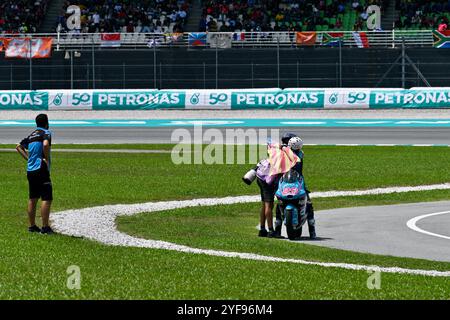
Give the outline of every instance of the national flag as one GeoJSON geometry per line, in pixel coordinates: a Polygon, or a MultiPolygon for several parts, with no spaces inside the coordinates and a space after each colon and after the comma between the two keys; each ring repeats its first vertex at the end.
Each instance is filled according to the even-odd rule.
{"type": "Polygon", "coordinates": [[[5,51],[8,44],[11,39],[5,38],[0,38],[0,52],[4,51],[4,49],[5,51]]]}
{"type": "Polygon", "coordinates": [[[151,48],[160,46],[161,45],[165,43],[165,37],[160,35],[150,39],[149,40],[147,43],[147,46],[151,48]]]}
{"type": "Polygon", "coordinates": [[[297,45],[307,45],[311,46],[315,44],[317,37],[317,33],[315,32],[296,32],[296,41],[297,45]]]}
{"type": "Polygon", "coordinates": [[[366,32],[352,32],[352,34],[358,48],[369,48],[369,41],[366,32]]]}
{"type": "Polygon", "coordinates": [[[330,32],[326,33],[323,33],[322,37],[322,41],[321,43],[323,46],[338,47],[341,42],[341,46],[342,45],[344,34],[341,32],[330,32]]]}
{"type": "Polygon", "coordinates": [[[101,47],[120,47],[121,45],[121,37],[120,33],[102,33],[101,36],[101,47]]]}
{"type": "Polygon", "coordinates": [[[165,37],[166,43],[170,44],[175,42],[183,40],[183,33],[165,33],[164,35],[165,37]]]}
{"type": "Polygon", "coordinates": [[[206,46],[207,40],[207,34],[203,32],[199,32],[201,33],[189,33],[188,36],[188,42],[189,46],[206,46]]]}
{"type": "Polygon", "coordinates": [[[35,58],[49,58],[51,54],[53,39],[51,38],[14,38],[6,40],[5,58],[22,58],[26,59],[35,58]]]}
{"type": "Polygon", "coordinates": [[[233,33],[233,41],[245,41],[245,33],[243,32],[237,32],[233,33]]]}
{"type": "Polygon", "coordinates": [[[436,48],[450,48],[450,30],[441,31],[435,30],[433,30],[433,35],[434,41],[433,46],[436,48]]]}
{"type": "Polygon", "coordinates": [[[209,43],[210,47],[213,48],[219,48],[224,49],[233,47],[232,46],[232,37],[231,33],[208,33],[207,38],[207,43],[209,43]]]}

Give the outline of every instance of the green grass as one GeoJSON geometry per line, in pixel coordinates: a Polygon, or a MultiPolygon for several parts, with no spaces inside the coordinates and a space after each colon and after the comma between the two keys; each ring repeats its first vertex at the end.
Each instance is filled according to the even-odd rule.
{"type": "MultiPolygon", "coordinates": [[[[56,149],[127,149],[148,150],[170,150],[173,148],[173,144],[55,144],[52,146],[56,149]]],[[[16,145],[12,144],[0,144],[0,149],[4,149],[15,148],[16,145]]]]}
{"type": "MultiPolygon", "coordinates": [[[[0,225],[2,229],[0,236],[0,299],[7,299],[131,299],[388,299],[448,299],[450,295],[450,279],[394,274],[382,274],[382,290],[369,290],[366,286],[368,273],[322,267],[251,261],[180,253],[161,250],[113,247],[82,239],[58,235],[51,237],[31,235],[26,232],[26,209],[27,187],[24,162],[15,153],[0,153],[0,225]],[[81,269],[82,281],[81,290],[69,290],[66,286],[67,276],[66,269],[71,265],[78,265],[81,269]],[[278,274],[280,289],[274,290],[274,278],[278,274]]],[[[114,203],[135,203],[156,200],[167,200],[249,194],[257,194],[258,190],[255,184],[248,188],[239,178],[249,169],[249,165],[173,165],[169,154],[116,154],[54,153],[52,175],[55,197],[54,210],[59,210],[114,203]]],[[[283,257],[302,257],[310,260],[347,262],[449,270],[449,264],[428,261],[361,254],[299,244],[257,238],[255,234],[257,221],[257,203],[209,208],[177,210],[120,219],[120,228],[154,239],[161,239],[202,247],[251,252],[283,257]],[[231,221],[238,221],[243,227],[237,229],[231,221]]],[[[377,147],[306,147],[305,172],[309,186],[313,191],[328,190],[347,190],[399,185],[417,185],[450,182],[449,162],[450,148],[377,147]]],[[[416,202],[418,192],[378,197],[373,196],[316,200],[318,209],[347,206],[407,202],[416,202]]],[[[427,200],[450,199],[449,191],[427,192],[427,200]]],[[[159,149],[161,146],[135,146],[146,149],[159,149]]],[[[126,144],[120,148],[131,148],[126,144]]]]}
{"type": "MultiPolygon", "coordinates": [[[[296,243],[271,239],[261,239],[256,237],[257,215],[261,206],[257,204],[242,204],[189,208],[131,216],[123,216],[118,218],[118,226],[120,231],[140,237],[158,240],[164,240],[199,248],[209,248],[228,251],[248,252],[287,258],[295,258],[326,262],[337,262],[384,266],[388,267],[393,266],[422,269],[450,270],[450,263],[404,258],[391,257],[359,253],[313,246],[307,243],[296,243]]],[[[337,200],[348,206],[375,205],[411,202],[414,193],[377,196],[314,199],[315,208],[320,210],[338,207],[337,200]]],[[[421,195],[430,200],[435,199],[450,198],[450,191],[446,190],[434,195],[432,191],[422,193],[421,195]]],[[[320,221],[320,213],[315,216],[320,221]]]]}

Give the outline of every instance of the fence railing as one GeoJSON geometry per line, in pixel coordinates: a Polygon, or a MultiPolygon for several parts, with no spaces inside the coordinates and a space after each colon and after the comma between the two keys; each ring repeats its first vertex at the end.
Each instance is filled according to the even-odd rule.
{"type": "MultiPolygon", "coordinates": [[[[220,32],[216,33],[207,33],[204,44],[194,46],[207,48],[211,47],[211,40],[214,35],[224,35],[230,39],[229,44],[225,41],[220,45],[214,46],[221,48],[253,48],[276,47],[288,47],[305,46],[297,43],[296,32],[220,32]]],[[[404,41],[406,47],[433,47],[433,37],[432,30],[392,30],[390,31],[368,31],[358,34],[364,36],[367,40],[366,46],[370,47],[385,48],[391,48],[400,47],[404,41]]],[[[120,48],[177,47],[190,47],[189,33],[120,33],[120,48]]],[[[1,37],[50,37],[54,38],[53,45],[57,50],[74,49],[81,50],[100,46],[110,47],[111,45],[102,40],[101,34],[97,33],[93,34],[85,33],[63,33],[57,34],[54,33],[50,34],[29,34],[1,35],[1,37]]],[[[321,31],[316,33],[316,39],[314,43],[309,45],[317,47],[330,45],[326,40],[331,35],[339,34],[342,40],[339,44],[343,47],[359,47],[355,38],[355,33],[350,31],[342,32],[321,31]]]]}

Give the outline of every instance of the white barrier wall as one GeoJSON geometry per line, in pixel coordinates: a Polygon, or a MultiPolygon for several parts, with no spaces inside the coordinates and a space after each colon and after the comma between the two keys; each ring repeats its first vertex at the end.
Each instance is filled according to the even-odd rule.
{"type": "Polygon", "coordinates": [[[212,110],[231,109],[364,109],[401,108],[450,108],[450,88],[420,88],[402,89],[398,88],[384,89],[354,88],[266,88],[264,89],[235,89],[213,90],[158,90],[154,89],[144,90],[53,90],[31,91],[0,91],[0,110],[114,110],[157,109],[207,109],[212,110]]]}

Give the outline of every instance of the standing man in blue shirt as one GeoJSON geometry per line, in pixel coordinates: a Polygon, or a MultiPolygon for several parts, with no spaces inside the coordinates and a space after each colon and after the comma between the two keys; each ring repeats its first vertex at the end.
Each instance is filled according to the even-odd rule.
{"type": "Polygon", "coordinates": [[[51,143],[51,133],[49,130],[49,122],[46,114],[39,114],[36,118],[36,122],[37,128],[27,137],[20,142],[15,148],[19,153],[27,162],[27,176],[29,184],[28,216],[30,225],[28,229],[31,232],[39,232],[43,234],[52,234],[53,232],[49,224],[50,207],[53,199],[52,188],[52,184],[50,178],[51,159],[50,155],[51,143]],[[42,200],[41,207],[42,229],[36,226],[35,220],[37,203],[40,198],[42,200]]]}

